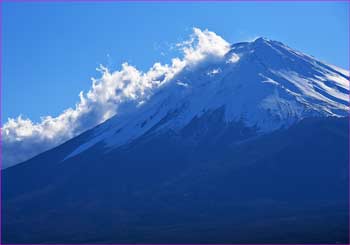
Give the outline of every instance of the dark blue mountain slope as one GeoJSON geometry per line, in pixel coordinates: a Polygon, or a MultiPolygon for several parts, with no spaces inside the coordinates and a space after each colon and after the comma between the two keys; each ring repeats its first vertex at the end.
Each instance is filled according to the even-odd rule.
{"type": "Polygon", "coordinates": [[[102,142],[73,157],[64,160],[68,153],[90,137],[90,131],[28,161],[2,171],[2,243],[337,243],[348,243],[349,142],[348,118],[308,118],[288,128],[260,135],[254,127],[246,127],[243,122],[226,123],[223,117],[224,107],[194,119],[180,131],[164,131],[155,133],[151,130],[132,143],[113,149],[105,148],[102,142]]]}

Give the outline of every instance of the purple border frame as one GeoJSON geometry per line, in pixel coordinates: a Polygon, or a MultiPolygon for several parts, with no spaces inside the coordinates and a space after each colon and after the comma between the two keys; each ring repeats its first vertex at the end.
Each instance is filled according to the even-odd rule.
{"type": "Polygon", "coordinates": [[[210,2],[214,3],[221,2],[257,2],[255,3],[262,2],[321,2],[350,2],[350,0],[0,0],[0,3],[5,2],[165,2],[163,3],[172,2],[210,2]]]}
{"type": "MultiPolygon", "coordinates": [[[[173,2],[198,2],[196,3],[205,2],[210,2],[214,3],[221,2],[253,2],[257,3],[270,2],[320,2],[318,3],[327,2],[348,2],[348,25],[348,48],[349,46],[348,60],[350,65],[350,0],[0,0],[0,126],[0,171],[2,171],[2,92],[2,71],[3,67],[2,58],[2,34],[3,36],[2,27],[2,14],[3,9],[2,7],[4,2],[29,2],[33,3],[38,2],[101,2],[160,2],[166,3],[173,2]]],[[[2,208],[2,189],[1,172],[0,174],[0,245],[2,244],[2,224],[1,220],[2,208]]],[[[348,134],[349,138],[348,151],[348,162],[349,160],[348,176],[350,176],[350,111],[349,109],[348,122],[348,134]]],[[[346,244],[350,245],[350,194],[349,192],[348,208],[349,240],[346,244]]],[[[98,243],[90,244],[84,243],[80,243],[87,245],[99,245],[98,243]]],[[[235,244],[238,245],[259,245],[257,244],[235,244]]],[[[262,243],[265,245],[278,245],[276,244],[262,243]]],[[[348,190],[350,190],[350,177],[349,179],[348,190]]],[[[68,245],[70,244],[53,244],[55,245],[68,245]]],[[[349,108],[350,106],[350,92],[349,94],[349,108]]],[[[208,245],[221,245],[219,244],[205,244],[208,245]]],[[[316,244],[319,245],[331,245],[329,244],[316,244]]],[[[131,245],[129,244],[117,244],[120,245],[131,245]]],[[[344,244],[336,243],[339,245],[346,245],[344,244]]],[[[299,245],[297,244],[287,244],[290,245],[299,245]]],[[[181,245],[179,244],[170,244],[173,245],[181,245]]],[[[350,70],[350,66],[349,64],[348,70],[350,70]]],[[[185,245],[192,245],[190,244],[182,244],[185,245]]],[[[10,245],[16,245],[14,244],[7,244],[10,245]]],[[[44,242],[43,245],[47,245],[44,242]]],[[[142,245],[147,245],[145,244],[139,244],[142,245]]],[[[50,245],[53,245],[51,242],[50,245]]],[[[349,84],[350,86],[350,79],[349,84]]]]}

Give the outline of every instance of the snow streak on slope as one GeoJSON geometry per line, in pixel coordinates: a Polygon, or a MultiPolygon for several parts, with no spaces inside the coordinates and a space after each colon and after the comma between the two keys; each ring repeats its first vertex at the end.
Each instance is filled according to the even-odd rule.
{"type": "Polygon", "coordinates": [[[225,118],[226,122],[243,121],[247,126],[256,127],[262,133],[288,126],[306,117],[321,116],[347,116],[349,105],[349,79],[348,74],[340,69],[323,63],[309,56],[293,50],[279,42],[260,38],[252,42],[240,43],[232,45],[229,50],[209,59],[202,59],[194,65],[186,66],[171,79],[165,83],[147,100],[136,108],[128,108],[119,111],[119,115],[112,118],[93,131],[94,136],[71,153],[67,158],[77,155],[99,142],[103,143],[108,150],[130,142],[135,139],[147,133],[156,134],[165,130],[178,131],[189,123],[192,119],[219,108],[225,108],[225,118]]]}

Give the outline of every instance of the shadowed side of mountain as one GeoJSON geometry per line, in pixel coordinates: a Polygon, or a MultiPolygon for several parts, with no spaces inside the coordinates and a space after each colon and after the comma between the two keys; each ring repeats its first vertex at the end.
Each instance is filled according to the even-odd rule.
{"type": "Polygon", "coordinates": [[[67,152],[89,136],[88,132],[56,148],[19,165],[2,171],[3,204],[2,215],[2,225],[3,242],[8,243],[267,243],[346,243],[348,239],[348,118],[312,118],[306,119],[286,129],[282,129],[266,134],[259,134],[255,127],[247,127],[242,121],[226,122],[222,108],[192,119],[181,131],[165,130],[151,131],[127,145],[111,149],[100,143],[81,153],[64,161],[67,152]]]}

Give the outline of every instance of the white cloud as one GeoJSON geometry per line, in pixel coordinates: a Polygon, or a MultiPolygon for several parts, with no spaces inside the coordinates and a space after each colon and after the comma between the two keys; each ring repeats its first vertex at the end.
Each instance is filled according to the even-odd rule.
{"type": "Polygon", "coordinates": [[[144,103],[152,95],[155,90],[159,88],[165,83],[171,81],[174,76],[186,67],[191,67],[205,60],[217,57],[221,57],[227,53],[229,49],[229,44],[219,36],[214,33],[207,30],[203,31],[194,27],[190,40],[184,42],[176,45],[183,50],[183,58],[174,58],[170,65],[163,65],[159,63],[155,63],[147,72],[143,72],[126,63],[122,64],[121,70],[112,72],[102,66],[98,69],[102,75],[99,79],[92,79],[92,87],[87,93],[79,92],[80,101],[73,108],[69,108],[57,117],[53,117],[49,116],[43,117],[39,123],[34,123],[29,119],[25,119],[20,116],[15,119],[9,119],[2,129],[3,149],[3,168],[10,166],[28,159],[65,141],[99,124],[115,115],[118,116],[118,108],[127,102],[131,103],[135,107],[139,104],[144,103]]]}
{"type": "Polygon", "coordinates": [[[193,28],[193,33],[190,40],[184,42],[176,45],[179,47],[181,47],[184,53],[184,60],[187,65],[192,65],[204,59],[219,57],[223,56],[228,52],[230,48],[230,44],[222,38],[215,33],[207,30],[203,31],[197,28],[193,28]]]}

